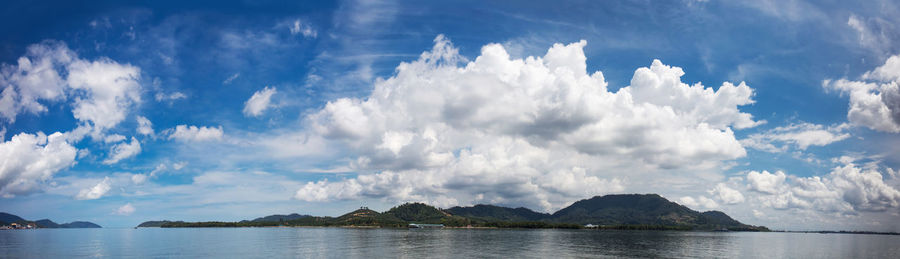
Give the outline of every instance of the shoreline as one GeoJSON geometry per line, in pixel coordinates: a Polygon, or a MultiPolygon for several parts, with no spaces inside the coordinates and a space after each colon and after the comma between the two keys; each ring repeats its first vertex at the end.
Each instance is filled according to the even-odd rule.
{"type": "MultiPolygon", "coordinates": [[[[455,226],[444,226],[446,227],[433,229],[434,230],[444,229],[463,230],[469,229],[474,230],[525,230],[548,229],[573,230],[617,231],[663,231],[667,232],[671,231],[678,232],[756,232],[779,233],[823,234],[848,234],[863,235],[867,234],[872,235],[900,235],[898,232],[853,231],[792,231],[784,230],[762,231],[729,231],[707,230],[668,229],[632,229],[610,228],[580,228],[576,229],[570,228],[510,228],[492,227],[470,226],[461,227],[455,226]]],[[[333,228],[356,229],[415,229],[417,228],[381,226],[247,226],[225,227],[202,227],[190,226],[188,227],[135,227],[132,229],[149,228],[172,229],[201,229],[224,228],[228,229],[237,228],[333,228]]]]}

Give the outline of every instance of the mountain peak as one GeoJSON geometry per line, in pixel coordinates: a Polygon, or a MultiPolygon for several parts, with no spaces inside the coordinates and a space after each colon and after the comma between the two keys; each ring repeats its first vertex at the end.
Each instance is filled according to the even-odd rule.
{"type": "Polygon", "coordinates": [[[688,226],[701,229],[711,229],[730,228],[751,230],[757,228],[742,223],[733,219],[722,211],[709,211],[701,213],[679,204],[668,200],[657,194],[614,194],[612,195],[596,196],[589,199],[581,200],[553,214],[553,220],[563,222],[582,224],[615,225],[652,225],[675,226],[688,226]]]}

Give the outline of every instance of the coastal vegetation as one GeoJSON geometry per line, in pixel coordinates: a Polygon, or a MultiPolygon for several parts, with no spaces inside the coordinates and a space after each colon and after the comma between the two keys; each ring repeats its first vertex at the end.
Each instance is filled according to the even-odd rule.
{"type": "Polygon", "coordinates": [[[324,217],[294,214],[286,215],[275,215],[236,222],[209,221],[205,222],[159,221],[147,221],[137,227],[263,227],[280,226],[365,227],[406,227],[409,223],[430,224],[442,224],[448,227],[507,228],[563,228],[572,229],[581,228],[635,230],[711,230],[744,231],[769,231],[767,227],[746,225],[719,211],[698,212],[654,194],[623,194],[600,196],[578,201],[552,214],[536,212],[526,208],[510,208],[492,205],[477,205],[469,207],[454,207],[447,209],[441,209],[422,203],[407,203],[392,208],[384,212],[378,212],[364,207],[337,217],[324,217]]]}

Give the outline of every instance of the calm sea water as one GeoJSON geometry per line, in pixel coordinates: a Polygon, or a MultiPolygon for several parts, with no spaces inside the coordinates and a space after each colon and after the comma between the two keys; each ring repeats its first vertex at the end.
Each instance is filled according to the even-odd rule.
{"type": "Polygon", "coordinates": [[[833,234],[708,232],[561,230],[544,229],[534,230],[483,229],[479,230],[453,229],[431,230],[318,228],[216,228],[174,229],[147,228],[143,229],[51,229],[0,231],[0,258],[320,258],[372,258],[395,257],[424,258],[572,258],[595,257],[656,257],[679,258],[714,257],[776,258],[900,258],[900,236],[833,234]]]}

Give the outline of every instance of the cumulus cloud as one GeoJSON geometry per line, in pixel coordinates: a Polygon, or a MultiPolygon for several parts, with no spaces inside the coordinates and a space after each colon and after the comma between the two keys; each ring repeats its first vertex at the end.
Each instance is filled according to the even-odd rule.
{"type": "Polygon", "coordinates": [[[560,207],[571,199],[624,190],[624,178],[603,174],[611,168],[629,167],[638,171],[712,167],[723,161],[744,157],[746,152],[734,136],[732,128],[747,128],[763,123],[740,111],[739,106],[752,104],[753,90],[745,84],[724,83],[716,90],[697,84],[689,85],[680,81],[685,71],[655,60],[647,67],[637,69],[629,85],[611,93],[601,71],[588,74],[583,48],[587,43],[582,41],[566,45],[554,44],[543,57],[511,59],[502,45],[494,44],[485,45],[474,61],[467,62],[446,38],[438,35],[433,49],[422,54],[418,60],[398,65],[395,76],[376,81],[372,94],[364,98],[343,98],[328,102],[323,109],[308,116],[307,122],[313,133],[345,146],[353,155],[350,167],[358,170],[380,172],[345,180],[311,182],[298,191],[294,198],[305,200],[352,199],[362,197],[381,197],[390,199],[460,201],[504,203],[531,206],[547,210],[560,207]]]}
{"type": "Polygon", "coordinates": [[[147,181],[148,177],[146,174],[133,174],[131,177],[132,183],[138,185],[145,183],[147,181]]]}
{"type": "Polygon", "coordinates": [[[64,70],[66,65],[76,59],[76,55],[65,44],[49,41],[44,43],[31,45],[27,49],[26,55],[19,58],[16,65],[3,64],[0,70],[0,87],[4,87],[0,95],[0,115],[9,122],[14,122],[18,114],[25,112],[36,114],[47,111],[46,106],[39,101],[58,101],[66,98],[66,80],[59,71],[64,70]]]}
{"type": "Polygon", "coordinates": [[[140,101],[140,86],[137,81],[140,76],[140,69],[130,65],[122,65],[105,57],[95,61],[77,60],[69,64],[67,82],[70,87],[80,93],[74,99],[73,116],[80,121],[90,122],[97,131],[112,128],[125,119],[129,107],[134,103],[140,101]]]}
{"type": "Polygon", "coordinates": [[[168,138],[171,139],[188,142],[193,141],[197,142],[204,141],[217,141],[222,139],[224,135],[223,131],[221,126],[217,127],[209,127],[203,126],[199,127],[191,125],[192,126],[182,125],[177,125],[173,132],[171,129],[171,133],[168,138]]]}
{"type": "Polygon", "coordinates": [[[900,192],[896,188],[885,183],[883,177],[882,173],[875,170],[859,168],[852,164],[834,168],[830,175],[830,184],[840,193],[842,198],[853,206],[856,210],[873,211],[881,211],[891,208],[897,208],[900,204],[900,192]]]}
{"type": "Polygon", "coordinates": [[[888,58],[883,65],[871,71],[866,72],[858,82],[845,79],[823,81],[823,87],[849,94],[850,106],[847,117],[852,124],[867,127],[874,130],[893,133],[900,133],[900,54],[888,58]]]}
{"type": "Polygon", "coordinates": [[[261,115],[265,110],[271,107],[271,98],[276,92],[275,88],[264,87],[266,88],[256,92],[245,102],[245,106],[243,110],[244,115],[247,116],[257,117],[261,115]]]}
{"type": "Polygon", "coordinates": [[[688,196],[684,196],[679,199],[679,203],[685,206],[701,210],[705,210],[717,208],[719,206],[714,200],[704,196],[699,196],[696,198],[688,196]]]}
{"type": "Polygon", "coordinates": [[[29,46],[26,55],[18,59],[16,65],[3,64],[0,73],[0,85],[3,89],[0,93],[0,116],[13,123],[17,115],[25,112],[35,114],[47,111],[46,105],[40,102],[54,102],[72,98],[72,113],[75,119],[90,126],[97,137],[100,132],[115,126],[123,120],[132,105],[140,101],[140,68],[126,64],[121,64],[105,57],[93,61],[81,59],[62,42],[47,41],[29,46]]]}
{"type": "Polygon", "coordinates": [[[863,79],[878,80],[885,82],[895,81],[900,80],[900,55],[896,55],[888,58],[885,62],[885,64],[871,71],[866,72],[863,76],[863,79]]]}
{"type": "Polygon", "coordinates": [[[137,133],[148,136],[153,136],[155,135],[154,131],[152,127],[152,122],[148,119],[145,117],[141,116],[137,116],[138,127],[137,128],[137,133]]]}
{"type": "Polygon", "coordinates": [[[141,152],[141,147],[140,143],[136,138],[132,137],[130,143],[124,142],[114,145],[111,149],[109,153],[109,157],[102,163],[107,165],[116,163],[121,160],[135,156],[141,152]]]}
{"type": "Polygon", "coordinates": [[[784,187],[785,180],[787,177],[783,171],[778,171],[773,174],[766,171],[759,172],[757,171],[751,171],[747,174],[746,179],[751,190],[764,193],[773,194],[780,192],[784,187]]]}
{"type": "Polygon", "coordinates": [[[40,190],[40,183],[49,179],[57,172],[73,165],[77,154],[77,149],[67,142],[64,134],[56,132],[48,136],[42,133],[33,134],[21,133],[14,136],[8,141],[0,143],[0,181],[0,195],[7,197],[28,194],[40,190]]]}
{"type": "Polygon", "coordinates": [[[850,134],[846,132],[849,128],[849,124],[842,124],[826,127],[822,125],[809,123],[792,124],[784,127],[779,127],[760,133],[752,134],[740,142],[746,147],[768,152],[783,152],[788,150],[790,146],[794,147],[801,150],[805,150],[810,146],[823,146],[849,138],[850,134]]]}
{"type": "Polygon", "coordinates": [[[110,186],[111,181],[109,177],[105,177],[104,179],[92,187],[90,188],[80,190],[78,194],[75,197],[76,199],[81,200],[90,200],[97,199],[101,197],[107,193],[111,188],[111,184],[110,186]]]}
{"type": "MultiPolygon", "coordinates": [[[[900,208],[900,192],[897,188],[886,183],[882,173],[875,168],[861,168],[852,163],[833,168],[829,174],[824,176],[798,177],[787,177],[780,171],[775,174],[765,172],[750,172],[746,178],[751,190],[760,191],[764,194],[754,197],[763,205],[777,209],[806,209],[827,212],[854,213],[861,211],[881,211],[900,208]]],[[[890,170],[886,173],[890,175],[890,170]]]]}
{"type": "Polygon", "coordinates": [[[134,206],[131,205],[131,203],[126,203],[126,204],[118,208],[115,212],[115,214],[120,215],[125,215],[125,216],[133,214],[136,210],[134,206]]]}
{"type": "Polygon", "coordinates": [[[729,205],[736,204],[744,202],[745,199],[743,195],[740,191],[733,189],[729,187],[723,183],[718,183],[713,189],[709,191],[709,193],[722,202],[729,205]]]}

